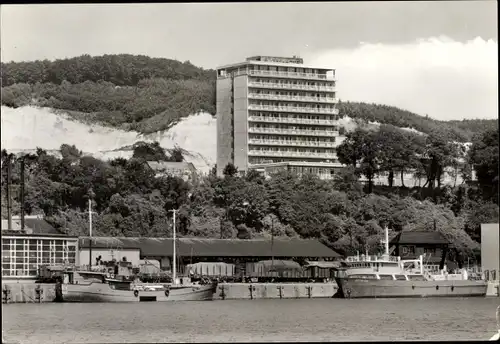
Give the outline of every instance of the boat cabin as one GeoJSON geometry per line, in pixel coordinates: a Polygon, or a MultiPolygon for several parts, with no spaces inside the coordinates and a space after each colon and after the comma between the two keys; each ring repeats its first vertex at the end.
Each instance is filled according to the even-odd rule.
{"type": "Polygon", "coordinates": [[[72,270],[68,270],[63,272],[63,284],[82,284],[101,283],[105,283],[106,274],[102,272],[94,271],[84,271],[72,270]]]}
{"type": "Polygon", "coordinates": [[[342,276],[348,276],[349,278],[372,279],[395,280],[426,280],[424,274],[422,260],[401,260],[400,257],[396,257],[386,254],[381,256],[367,255],[360,255],[348,257],[341,263],[341,272],[337,275],[342,276]]]}
{"type": "Polygon", "coordinates": [[[107,273],[99,271],[64,271],[64,284],[69,284],[88,285],[96,283],[109,284],[111,289],[122,290],[131,290],[131,286],[133,282],[133,280],[124,276],[116,276],[112,279],[107,273]]]}

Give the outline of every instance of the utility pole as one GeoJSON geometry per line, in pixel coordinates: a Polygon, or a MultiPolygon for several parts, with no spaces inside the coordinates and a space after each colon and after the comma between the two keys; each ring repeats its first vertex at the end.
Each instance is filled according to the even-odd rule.
{"type": "Polygon", "coordinates": [[[21,196],[20,194],[20,198],[21,226],[21,230],[24,231],[25,229],[25,157],[24,155],[21,159],[20,183],[21,183],[20,188],[21,196]]]}
{"type": "Polygon", "coordinates": [[[12,210],[11,189],[11,172],[12,174],[11,167],[11,162],[12,154],[9,154],[7,158],[7,187],[6,191],[7,201],[7,208],[8,226],[8,230],[12,230],[12,210]]]}
{"type": "Polygon", "coordinates": [[[94,194],[92,189],[90,189],[88,194],[89,198],[88,206],[89,220],[89,271],[91,270],[92,264],[92,200],[95,195],[94,194]]]}
{"type": "Polygon", "coordinates": [[[388,228],[386,225],[385,230],[385,252],[388,257],[390,255],[389,250],[389,239],[388,228]]]}
{"type": "Polygon", "coordinates": [[[274,254],[273,250],[274,242],[274,217],[271,217],[271,253],[272,263],[271,270],[274,270],[274,254]]]}
{"type": "Polygon", "coordinates": [[[175,286],[176,282],[176,214],[177,210],[175,209],[169,211],[173,212],[173,250],[172,269],[172,275],[173,283],[175,286]]]}

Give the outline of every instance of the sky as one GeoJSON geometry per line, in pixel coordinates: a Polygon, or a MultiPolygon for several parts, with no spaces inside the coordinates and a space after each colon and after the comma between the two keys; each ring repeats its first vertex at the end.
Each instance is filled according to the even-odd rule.
{"type": "Polygon", "coordinates": [[[336,69],[338,96],[341,100],[372,102],[396,106],[441,120],[484,118],[498,118],[498,64],[497,1],[483,1],[354,2],[264,3],[97,4],[9,5],[1,5],[1,62],[65,58],[86,54],[95,55],[126,53],[187,60],[198,66],[209,68],[240,61],[252,55],[302,56],[308,65],[319,65],[336,69]]]}

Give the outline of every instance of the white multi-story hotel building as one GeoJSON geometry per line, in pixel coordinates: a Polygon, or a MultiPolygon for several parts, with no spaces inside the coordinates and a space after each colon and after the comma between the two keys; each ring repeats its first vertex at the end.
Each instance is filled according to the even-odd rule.
{"type": "Polygon", "coordinates": [[[304,66],[302,58],[257,56],[248,58],[243,62],[217,68],[217,93],[216,97],[217,115],[217,174],[221,176],[226,165],[231,162],[243,173],[256,168],[266,173],[285,168],[300,174],[308,172],[316,174],[323,178],[331,178],[334,170],[341,168],[335,152],[336,140],[339,135],[335,69],[304,66]]]}

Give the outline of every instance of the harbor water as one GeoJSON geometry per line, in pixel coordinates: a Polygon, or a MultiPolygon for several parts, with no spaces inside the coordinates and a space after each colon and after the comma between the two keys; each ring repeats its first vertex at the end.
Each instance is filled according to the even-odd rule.
{"type": "Polygon", "coordinates": [[[500,298],[488,298],[383,299],[285,299],[232,300],[205,302],[129,303],[66,304],[62,303],[30,304],[2,304],[3,335],[7,342],[28,343],[65,343],[72,342],[85,343],[150,342],[215,342],[288,341],[354,341],[373,340],[377,341],[426,340],[488,340],[497,330],[495,314],[500,298]]]}

